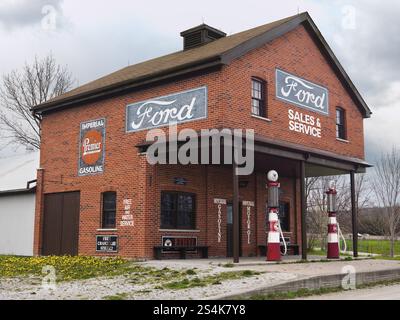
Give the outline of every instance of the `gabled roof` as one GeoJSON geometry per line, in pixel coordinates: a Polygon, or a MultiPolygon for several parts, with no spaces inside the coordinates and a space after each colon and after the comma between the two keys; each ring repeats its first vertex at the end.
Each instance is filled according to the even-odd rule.
{"type": "Polygon", "coordinates": [[[217,40],[199,47],[174,53],[127,67],[79,87],[38,106],[34,107],[33,111],[40,113],[91,101],[144,85],[186,74],[196,71],[229,64],[232,60],[277,38],[292,30],[300,25],[304,25],[313,37],[322,52],[327,58],[338,76],[361,111],[364,117],[370,117],[371,112],[367,105],[337,59],[315,24],[307,12],[286,18],[226,37],[217,40]]]}

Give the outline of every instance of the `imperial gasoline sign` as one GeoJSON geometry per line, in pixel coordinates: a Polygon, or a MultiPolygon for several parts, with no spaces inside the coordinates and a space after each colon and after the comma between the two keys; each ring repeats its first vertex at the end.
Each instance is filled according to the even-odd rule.
{"type": "Polygon", "coordinates": [[[82,176],[94,174],[100,174],[104,172],[104,160],[105,156],[104,152],[105,136],[105,119],[91,120],[93,121],[84,122],[80,124],[80,136],[79,157],[79,161],[78,165],[79,169],[78,175],[82,176]]]}

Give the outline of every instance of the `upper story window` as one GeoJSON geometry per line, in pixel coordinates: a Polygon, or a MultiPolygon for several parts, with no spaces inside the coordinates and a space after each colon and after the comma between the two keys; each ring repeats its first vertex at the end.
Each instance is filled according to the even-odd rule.
{"type": "Polygon", "coordinates": [[[161,197],[161,228],[166,229],[178,229],[191,230],[195,229],[195,194],[176,192],[162,192],[161,197]]]}
{"type": "Polygon", "coordinates": [[[345,110],[339,107],[337,108],[336,109],[336,137],[339,139],[341,139],[345,140],[346,138],[345,116],[345,110]]]}
{"type": "Polygon", "coordinates": [[[102,228],[107,229],[112,229],[116,227],[116,192],[104,192],[102,195],[102,228]]]}
{"type": "Polygon", "coordinates": [[[266,100],[265,89],[266,85],[264,81],[260,80],[261,79],[252,78],[252,114],[258,116],[262,117],[266,117],[267,116],[266,109],[266,100]]]}

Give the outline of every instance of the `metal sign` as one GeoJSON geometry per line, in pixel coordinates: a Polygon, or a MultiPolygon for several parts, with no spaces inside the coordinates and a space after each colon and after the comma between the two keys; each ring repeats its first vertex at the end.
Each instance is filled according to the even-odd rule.
{"type": "Polygon", "coordinates": [[[79,152],[78,175],[83,176],[94,174],[100,174],[104,172],[105,147],[105,132],[106,120],[104,119],[91,120],[93,121],[84,122],[80,124],[80,139],[79,152]]]}
{"type": "Polygon", "coordinates": [[[155,98],[149,100],[131,104],[127,106],[126,115],[126,132],[133,132],[165,126],[175,123],[177,124],[207,118],[207,86],[166,96],[155,98]]]}
{"type": "Polygon", "coordinates": [[[276,69],[276,97],[281,100],[309,110],[327,115],[329,114],[329,91],[324,87],[278,69],[276,69]]]}
{"type": "Polygon", "coordinates": [[[118,236],[96,236],[96,250],[97,252],[110,253],[114,253],[118,252],[118,236]]]}

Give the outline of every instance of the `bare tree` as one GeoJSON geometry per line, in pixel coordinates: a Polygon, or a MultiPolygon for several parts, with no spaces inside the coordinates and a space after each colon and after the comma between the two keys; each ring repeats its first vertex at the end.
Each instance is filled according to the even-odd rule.
{"type": "Polygon", "coordinates": [[[400,152],[395,147],[389,152],[382,154],[376,164],[375,171],[375,177],[373,180],[372,184],[375,195],[379,205],[383,210],[382,214],[384,218],[384,230],[390,241],[390,256],[394,257],[394,246],[400,227],[400,152]]]}
{"type": "Polygon", "coordinates": [[[352,221],[348,217],[349,211],[350,195],[347,191],[348,187],[347,179],[343,176],[326,176],[307,179],[306,187],[307,205],[307,226],[310,233],[308,241],[310,250],[319,241],[321,249],[326,246],[327,231],[328,217],[326,205],[327,201],[327,197],[326,192],[329,188],[332,182],[334,183],[338,192],[337,197],[338,221],[340,217],[342,229],[347,230],[348,228],[348,221],[352,221]]]}
{"type": "Polygon", "coordinates": [[[41,117],[32,113],[31,110],[34,106],[41,104],[55,97],[64,93],[72,87],[73,82],[71,74],[66,68],[57,64],[53,56],[51,54],[42,59],[35,58],[34,62],[31,65],[25,64],[21,71],[14,70],[10,73],[3,76],[2,87],[0,87],[0,128],[3,132],[3,138],[5,138],[13,143],[36,149],[40,149],[41,125],[41,117]]]}
{"type": "MultiPolygon", "coordinates": [[[[343,175],[339,176],[332,176],[308,178],[306,182],[307,212],[307,224],[309,232],[308,242],[310,250],[319,242],[322,248],[326,246],[326,241],[328,217],[326,205],[327,199],[326,191],[329,189],[331,183],[333,182],[337,190],[337,218],[343,232],[348,233],[352,231],[351,207],[351,196],[348,176],[343,175]]],[[[361,174],[356,176],[355,182],[356,198],[356,210],[360,211],[369,205],[371,190],[367,182],[368,180],[366,174],[361,174]]]]}

